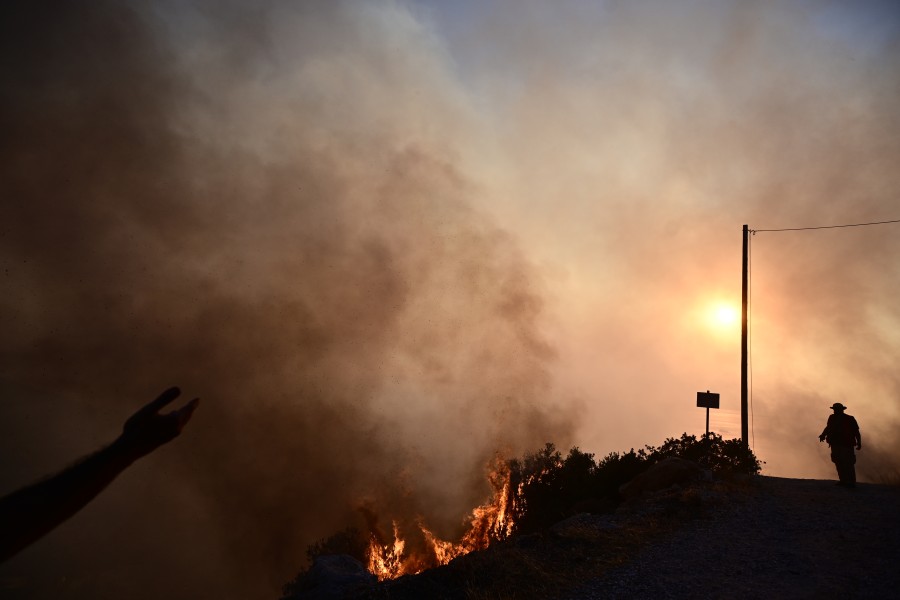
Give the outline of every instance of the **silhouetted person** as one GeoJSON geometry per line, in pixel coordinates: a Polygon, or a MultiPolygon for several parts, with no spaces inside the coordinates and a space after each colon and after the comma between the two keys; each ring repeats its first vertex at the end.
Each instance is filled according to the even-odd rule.
{"type": "Polygon", "coordinates": [[[135,461],[178,436],[200,402],[196,397],[181,408],[165,414],[159,414],[160,410],[180,395],[180,389],[174,387],[165,391],[157,398],[139,410],[125,422],[122,434],[110,445],[85,458],[58,474],[12,493],[0,500],[0,563],[14,555],[50,531],[77,512],[96,496],[120,473],[135,461]]]}
{"type": "Polygon", "coordinates": [[[835,464],[839,478],[839,485],[854,487],[856,482],[855,469],[856,459],[854,449],[861,450],[861,436],[856,419],[852,416],[844,413],[847,407],[838,402],[831,406],[835,413],[829,416],[825,429],[819,437],[820,441],[827,441],[831,449],[831,460],[835,464]]]}

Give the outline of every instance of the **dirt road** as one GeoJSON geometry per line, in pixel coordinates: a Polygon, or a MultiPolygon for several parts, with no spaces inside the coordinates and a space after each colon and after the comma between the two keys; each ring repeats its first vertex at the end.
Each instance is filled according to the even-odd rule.
{"type": "Polygon", "coordinates": [[[560,597],[569,600],[587,600],[613,598],[767,598],[837,598],[900,599],[900,488],[863,484],[854,489],[839,488],[831,481],[754,477],[747,494],[738,495],[705,518],[690,521],[669,536],[644,548],[629,562],[588,581],[560,597]]]}

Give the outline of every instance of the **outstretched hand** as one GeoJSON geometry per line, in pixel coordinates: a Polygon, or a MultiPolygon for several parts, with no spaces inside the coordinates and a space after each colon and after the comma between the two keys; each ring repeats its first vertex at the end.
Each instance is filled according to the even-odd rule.
{"type": "Polygon", "coordinates": [[[180,389],[175,386],[164,391],[157,398],[140,409],[125,422],[122,433],[116,444],[125,449],[134,461],[149,453],[178,436],[199,404],[199,398],[195,398],[180,408],[164,414],[159,414],[161,409],[175,400],[180,394],[180,389]]]}
{"type": "Polygon", "coordinates": [[[122,433],[115,442],[74,464],[55,476],[45,479],[0,498],[0,562],[14,555],[70,517],[88,503],[133,462],[162,445],[177,437],[199,404],[199,399],[195,398],[180,408],[162,415],[159,411],[181,394],[177,387],[172,387],[138,411],[125,422],[122,433]]]}

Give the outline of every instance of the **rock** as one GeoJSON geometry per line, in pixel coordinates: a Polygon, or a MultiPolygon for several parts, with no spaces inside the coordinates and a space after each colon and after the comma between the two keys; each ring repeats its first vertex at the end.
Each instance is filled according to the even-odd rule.
{"type": "Polygon", "coordinates": [[[323,555],[315,558],[312,567],[292,584],[286,594],[284,600],[335,600],[346,597],[350,592],[358,591],[377,583],[377,578],[372,574],[356,559],[348,555],[323,555]]]}
{"type": "Polygon", "coordinates": [[[631,499],[646,493],[665,489],[677,484],[681,484],[703,478],[705,472],[698,464],[681,458],[669,457],[652,466],[646,471],[620,487],[619,492],[624,499],[631,499]]]}

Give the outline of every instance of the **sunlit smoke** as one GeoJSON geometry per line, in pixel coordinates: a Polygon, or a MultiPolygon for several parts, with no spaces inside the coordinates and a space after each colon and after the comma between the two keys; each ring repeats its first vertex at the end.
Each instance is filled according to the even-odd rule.
{"type": "MultiPolygon", "coordinates": [[[[693,397],[702,389],[722,394],[710,426],[734,436],[739,393],[739,337],[709,323],[711,303],[739,306],[741,224],[760,229],[896,219],[900,156],[900,17],[892,2],[781,4],[762,2],[557,2],[426,3],[380,2],[183,2],[6,3],[1,10],[0,163],[0,299],[3,483],[7,490],[42,476],[111,439],[132,410],[173,383],[204,402],[183,438],[134,466],[82,514],[5,569],[45,597],[78,587],[94,597],[270,598],[304,565],[306,545],[360,518],[359,505],[371,506],[409,552],[431,535],[435,548],[458,548],[461,521],[491,493],[481,468],[498,451],[509,457],[553,441],[604,455],[704,427],[693,397]]],[[[826,446],[816,441],[833,402],[843,401],[862,426],[861,477],[896,472],[900,343],[900,236],[896,225],[869,228],[756,234],[751,243],[752,442],[770,474],[833,478],[826,446]]]]}

